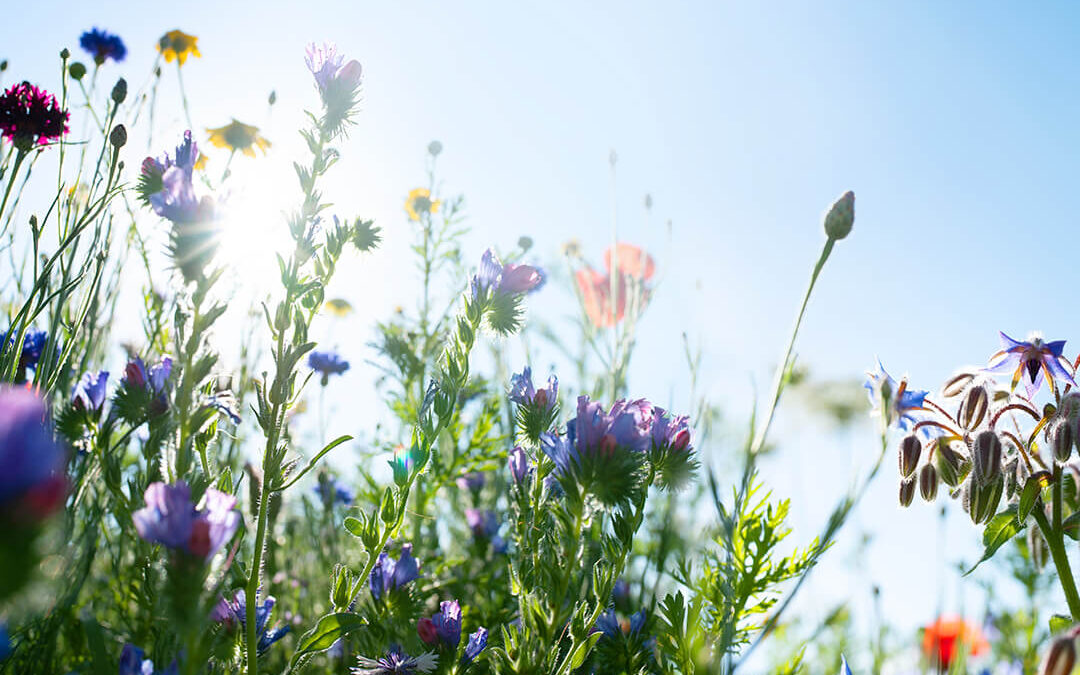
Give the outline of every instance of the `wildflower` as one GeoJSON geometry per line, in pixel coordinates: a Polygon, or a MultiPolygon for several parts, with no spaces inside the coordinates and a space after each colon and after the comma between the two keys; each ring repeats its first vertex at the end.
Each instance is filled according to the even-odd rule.
{"type": "Polygon", "coordinates": [[[653,277],[655,270],[655,264],[653,258],[640,247],[629,243],[618,242],[614,247],[609,247],[604,254],[604,262],[609,275],[614,271],[612,266],[613,248],[614,248],[617,265],[617,272],[636,280],[649,281],[653,277]]]}
{"type": "Polygon", "coordinates": [[[153,661],[144,658],[145,654],[142,649],[128,643],[122,649],[119,666],[119,675],[178,675],[178,665],[175,660],[168,668],[162,671],[155,670],[153,661]]]}
{"type": "Polygon", "coordinates": [[[465,512],[466,522],[476,540],[482,542],[490,542],[495,552],[502,553],[506,551],[507,544],[498,534],[500,526],[497,516],[494,511],[466,508],[465,512]]]}
{"type": "MultiPolygon", "coordinates": [[[[258,636],[257,653],[261,656],[276,642],[286,635],[290,630],[291,626],[279,624],[273,628],[268,628],[269,619],[276,601],[273,596],[267,596],[260,605],[257,591],[256,596],[256,632],[258,636]]],[[[215,607],[211,615],[213,619],[229,627],[239,626],[242,632],[246,626],[246,594],[244,589],[238,589],[231,599],[222,598],[215,607]]]]}
{"type": "Polygon", "coordinates": [[[230,123],[222,127],[205,129],[209,133],[208,140],[216,147],[229,149],[233,152],[241,151],[244,155],[254,158],[256,147],[265,154],[271,143],[259,134],[258,128],[252,125],[248,125],[232,119],[230,123]]]}
{"type": "Polygon", "coordinates": [[[313,488],[314,492],[319,495],[324,504],[331,504],[336,503],[347,505],[351,503],[355,497],[353,492],[346,483],[337,478],[333,478],[326,474],[320,474],[319,481],[317,485],[313,488]]]}
{"type": "Polygon", "coordinates": [[[329,311],[334,315],[340,318],[349,315],[353,310],[352,304],[345,300],[340,298],[336,298],[327,301],[324,306],[329,311]]]}
{"type": "Polygon", "coordinates": [[[528,475],[532,472],[532,468],[529,466],[528,457],[524,450],[521,446],[515,446],[509,453],[509,466],[514,483],[519,485],[523,483],[528,475]]]}
{"type": "Polygon", "coordinates": [[[440,611],[432,617],[431,621],[437,636],[442,642],[451,648],[456,649],[460,642],[461,636],[461,610],[459,604],[456,600],[440,602],[440,611]]]}
{"type": "Polygon", "coordinates": [[[663,408],[655,407],[653,411],[652,424],[650,432],[654,447],[661,448],[667,448],[676,452],[682,452],[690,449],[691,435],[688,416],[684,415],[670,416],[663,408]]]}
{"type": "Polygon", "coordinates": [[[327,351],[312,351],[309,355],[308,362],[309,367],[321,374],[321,385],[326,386],[331,375],[340,375],[349,369],[349,362],[342,359],[340,355],[335,352],[327,351]]]}
{"type": "Polygon", "coordinates": [[[383,657],[375,659],[364,657],[358,657],[359,667],[350,668],[352,675],[412,675],[416,673],[428,673],[436,667],[438,660],[434,653],[428,652],[412,657],[404,653],[399,645],[392,645],[383,657]]]}
{"type": "Polygon", "coordinates": [[[6,138],[21,152],[29,151],[35,144],[42,145],[55,141],[68,132],[69,112],[61,109],[54,95],[25,81],[8,88],[0,97],[0,137],[6,138]]]}
{"type": "Polygon", "coordinates": [[[313,75],[320,92],[324,97],[336,87],[353,90],[359,85],[362,71],[361,64],[355,60],[351,60],[343,65],[344,56],[337,54],[336,46],[332,43],[324,43],[321,47],[311,42],[306,48],[306,55],[305,59],[307,66],[313,75]]]}
{"type": "Polygon", "coordinates": [[[80,46],[93,56],[95,64],[100,65],[110,58],[117,62],[123,61],[126,56],[127,49],[120,37],[95,27],[90,31],[84,32],[80,38],[80,46]]]}
{"type": "Polygon", "coordinates": [[[924,399],[927,395],[927,391],[908,390],[906,378],[898,384],[886,371],[879,359],[876,370],[867,372],[868,378],[863,387],[867,390],[875,414],[884,414],[888,425],[895,423],[903,430],[907,430],[912,423],[919,421],[919,417],[913,411],[923,410],[924,399]]]}
{"type": "Polygon", "coordinates": [[[486,628],[481,627],[477,631],[470,635],[462,656],[461,661],[463,665],[467,665],[473,662],[476,658],[487,646],[488,632],[486,628]]]}
{"type": "Polygon", "coordinates": [[[3,387],[0,391],[0,509],[6,511],[11,507],[35,520],[41,520],[62,505],[66,483],[64,476],[65,454],[62,448],[54,441],[51,426],[48,422],[46,403],[38,396],[26,388],[3,387]]]}
{"type": "Polygon", "coordinates": [[[239,414],[238,404],[234,396],[231,391],[223,391],[212,395],[206,396],[202,399],[204,408],[211,409],[225,416],[234,424],[240,424],[242,420],[239,414]]]}
{"type": "Polygon", "coordinates": [[[166,356],[158,363],[147,368],[142,359],[137,357],[126,365],[122,383],[126,390],[146,397],[141,400],[142,405],[149,405],[151,414],[162,414],[168,407],[169,378],[171,374],[172,366],[172,359],[166,356]]]}
{"type": "Polygon", "coordinates": [[[202,501],[202,508],[198,508],[191,502],[190,489],[183,480],[172,484],[157,482],[151,484],[144,493],[145,507],[135,512],[133,518],[139,536],[148,542],[162,544],[170,548],[183,550],[198,558],[209,559],[231,538],[239,526],[240,514],[235,510],[236,498],[212,488],[207,489],[202,501]]]}
{"type": "Polygon", "coordinates": [[[618,287],[616,292],[618,300],[614,309],[611,297],[611,282],[610,277],[603,275],[591,267],[586,266],[575,273],[575,279],[582,301],[586,316],[593,325],[600,328],[610,327],[623,320],[625,316],[627,295],[624,277],[620,276],[616,283],[618,287]]]}
{"type": "Polygon", "coordinates": [[[531,290],[540,283],[540,278],[536,269],[530,265],[502,264],[491,249],[487,249],[482,256],[481,262],[478,272],[472,277],[471,284],[472,294],[474,299],[491,290],[501,295],[514,295],[524,293],[531,290]]]}
{"type": "Polygon", "coordinates": [[[96,373],[86,372],[74,388],[72,394],[72,405],[75,409],[85,411],[95,415],[99,415],[106,399],[109,371],[100,371],[96,373]]]}
{"type": "Polygon", "coordinates": [[[178,65],[183,66],[189,56],[202,57],[197,45],[197,37],[178,30],[172,30],[163,35],[158,42],[158,50],[164,57],[167,62],[178,61],[178,65]]]}
{"type": "Polygon", "coordinates": [[[423,188],[417,188],[410,191],[405,203],[405,210],[411,221],[419,221],[422,215],[432,213],[437,213],[441,204],[440,200],[432,200],[430,190],[423,188]]]}
{"type": "Polygon", "coordinates": [[[402,544],[401,555],[397,561],[389,557],[388,553],[384,552],[380,553],[369,579],[370,586],[373,597],[377,600],[382,598],[384,594],[399,588],[419,577],[418,562],[412,555],[412,544],[402,544]]]}
{"type": "Polygon", "coordinates": [[[606,413],[598,402],[590,402],[587,396],[579,396],[578,403],[577,417],[567,424],[567,436],[580,453],[610,453],[616,446],[639,452],[645,451],[652,439],[652,426],[654,410],[651,404],[644,399],[628,401],[621,398],[613,404],[610,412],[606,413]]]}
{"type": "Polygon", "coordinates": [[[959,646],[966,647],[971,655],[976,656],[986,651],[989,646],[978,627],[955,617],[941,618],[924,628],[923,643],[923,654],[933,664],[937,664],[941,672],[947,672],[959,646]]]}
{"type": "MultiPolygon", "coordinates": [[[[18,363],[18,370],[22,371],[28,368],[35,369],[39,361],[48,338],[48,332],[31,328],[26,330],[23,335],[23,344],[18,363]]],[[[9,332],[0,332],[0,345],[7,343],[14,347],[17,335],[13,334],[8,338],[9,332]]]]}
{"type": "Polygon", "coordinates": [[[456,479],[456,484],[460,490],[479,491],[485,484],[486,478],[483,472],[470,472],[461,476],[456,479]]]}
{"type": "Polygon", "coordinates": [[[647,612],[643,609],[631,615],[625,625],[619,621],[613,608],[607,608],[598,619],[592,632],[599,632],[608,638],[618,638],[624,635],[634,636],[638,635],[645,624],[647,619],[647,612]]]}
{"type": "Polygon", "coordinates": [[[557,404],[558,384],[558,378],[554,375],[549,376],[548,387],[538,390],[534,387],[531,376],[531,370],[530,366],[525,366],[522,373],[513,375],[510,384],[509,399],[517,404],[525,406],[535,406],[549,410],[557,404]]]}
{"type": "Polygon", "coordinates": [[[1051,382],[1051,386],[1056,390],[1055,381],[1077,386],[1069,370],[1071,366],[1063,356],[1064,340],[1045,342],[1039,334],[1032,334],[1027,341],[1019,342],[1000,332],[1002,349],[991,357],[987,370],[993,372],[1013,372],[1011,384],[1013,390],[1022,379],[1025,386],[1028,399],[1032,398],[1042,386],[1044,377],[1051,382]]]}

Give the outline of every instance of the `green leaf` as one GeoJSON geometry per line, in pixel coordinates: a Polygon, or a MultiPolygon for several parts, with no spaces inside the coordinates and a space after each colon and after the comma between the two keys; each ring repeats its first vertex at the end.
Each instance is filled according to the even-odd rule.
{"type": "Polygon", "coordinates": [[[344,528],[357,537],[363,537],[365,532],[365,524],[355,517],[349,516],[344,519],[344,528]]]}
{"type": "Polygon", "coordinates": [[[971,574],[981,563],[991,558],[999,548],[1010,540],[1018,533],[1024,529],[1023,525],[1018,522],[1015,505],[994,516],[987,524],[984,530],[983,539],[985,550],[982,557],[965,575],[971,574]]]}
{"type": "Polygon", "coordinates": [[[1073,625],[1072,619],[1067,616],[1059,614],[1053,614],[1049,620],[1049,626],[1051,635],[1055,635],[1069,628],[1073,625]]]}
{"type": "Polygon", "coordinates": [[[1027,480],[1020,496],[1017,515],[1019,523],[1024,523],[1029,515],[1036,502],[1041,490],[1041,480],[1031,475],[1027,480]]]}
{"type": "Polygon", "coordinates": [[[366,626],[365,622],[360,615],[348,612],[342,612],[325,615],[319,620],[315,627],[299,638],[296,651],[290,661],[290,671],[302,661],[301,660],[311,655],[328,649],[339,639],[366,626]]]}
{"type": "Polygon", "coordinates": [[[1080,511],[1073,513],[1064,520],[1062,526],[1063,533],[1075,541],[1076,540],[1080,539],[1080,511]]]}

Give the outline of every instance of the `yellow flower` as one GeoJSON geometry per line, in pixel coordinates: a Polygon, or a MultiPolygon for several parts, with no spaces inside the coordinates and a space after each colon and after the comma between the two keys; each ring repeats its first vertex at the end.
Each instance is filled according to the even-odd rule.
{"type": "Polygon", "coordinates": [[[339,317],[344,317],[351,313],[353,308],[349,302],[341,298],[337,298],[327,301],[325,304],[326,309],[336,316],[339,317]]]}
{"type": "Polygon", "coordinates": [[[409,194],[405,204],[405,209],[411,221],[419,221],[423,213],[437,213],[441,202],[438,200],[432,200],[429,189],[422,188],[412,189],[409,194]]]}
{"type": "Polygon", "coordinates": [[[197,159],[194,164],[193,168],[200,171],[205,169],[208,162],[208,156],[200,152],[197,159]]]}
{"type": "Polygon", "coordinates": [[[229,149],[234,152],[239,151],[250,157],[255,157],[255,147],[259,148],[265,154],[271,143],[259,135],[257,127],[244,124],[234,119],[227,125],[216,129],[207,128],[210,143],[217,147],[229,149]]]}
{"type": "Polygon", "coordinates": [[[201,57],[197,44],[198,37],[177,30],[171,30],[161,37],[158,44],[158,50],[164,57],[167,62],[171,62],[176,58],[180,66],[184,64],[188,56],[201,57]]]}

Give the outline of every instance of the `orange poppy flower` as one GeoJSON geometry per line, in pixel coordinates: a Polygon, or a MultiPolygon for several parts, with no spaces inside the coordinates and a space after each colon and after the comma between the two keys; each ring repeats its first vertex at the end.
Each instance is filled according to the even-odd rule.
{"type": "MultiPolygon", "coordinates": [[[[655,264],[653,258],[640,247],[629,243],[619,242],[615,246],[618,268],[618,272],[638,280],[647,281],[651,279],[655,272],[655,264]]],[[[610,275],[612,269],[612,250],[610,246],[604,255],[605,266],[610,275]]]]}
{"type": "Polygon", "coordinates": [[[581,293],[586,314],[591,322],[598,327],[609,327],[622,320],[625,315],[627,293],[626,288],[625,277],[620,274],[617,292],[618,296],[618,303],[613,316],[611,293],[611,281],[610,276],[602,274],[591,267],[586,267],[576,272],[576,282],[581,293]]]}
{"type": "Polygon", "coordinates": [[[958,644],[966,647],[973,657],[988,651],[989,644],[978,627],[957,617],[940,617],[935,622],[924,628],[923,643],[923,652],[927,659],[938,666],[942,672],[947,671],[957,653],[958,644]]]}

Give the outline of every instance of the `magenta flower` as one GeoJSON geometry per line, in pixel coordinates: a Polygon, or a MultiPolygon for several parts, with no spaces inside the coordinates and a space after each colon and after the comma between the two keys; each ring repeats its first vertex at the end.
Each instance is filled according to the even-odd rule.
{"type": "Polygon", "coordinates": [[[556,405],[558,396],[558,378],[554,375],[550,375],[547,388],[536,389],[532,381],[530,366],[525,366],[521,374],[514,374],[511,378],[508,396],[510,400],[520,405],[526,406],[535,405],[546,410],[551,410],[556,405]]]}
{"type": "Polygon", "coordinates": [[[688,416],[684,415],[670,416],[668,412],[661,408],[655,406],[651,432],[652,442],[657,447],[667,447],[674,451],[680,452],[689,449],[691,441],[691,433],[688,416]]]}
{"type": "Polygon", "coordinates": [[[69,112],[60,108],[55,96],[25,81],[11,87],[0,96],[0,136],[6,138],[23,152],[30,150],[34,144],[44,145],[56,140],[69,131],[68,124],[69,112]]]}
{"type": "Polygon", "coordinates": [[[1023,379],[1028,399],[1032,398],[1042,386],[1044,377],[1052,382],[1056,381],[1076,387],[1076,383],[1070,373],[1071,365],[1063,356],[1064,340],[1046,342],[1037,334],[1032,335],[1024,342],[1016,341],[1002,332],[1000,336],[1003,349],[991,356],[987,370],[993,372],[1013,372],[1011,386],[1014,390],[1018,383],[1023,379]]]}
{"type": "Polygon", "coordinates": [[[202,501],[202,508],[198,508],[191,502],[190,489],[183,480],[172,484],[157,482],[151,484],[144,493],[145,507],[135,512],[133,518],[139,536],[147,541],[164,545],[170,548],[182,550],[196,557],[210,559],[235,533],[240,523],[240,514],[235,510],[236,498],[212,488],[207,490],[202,501]]]}

